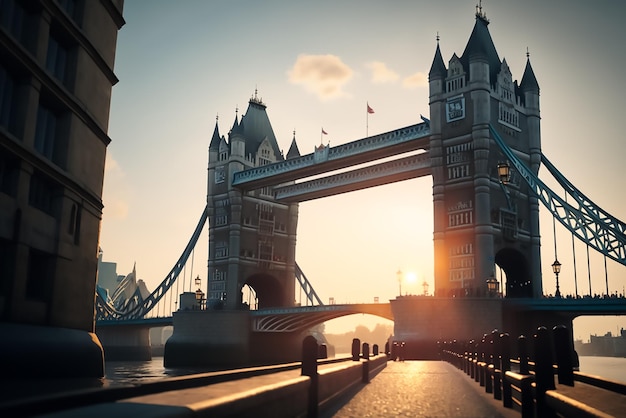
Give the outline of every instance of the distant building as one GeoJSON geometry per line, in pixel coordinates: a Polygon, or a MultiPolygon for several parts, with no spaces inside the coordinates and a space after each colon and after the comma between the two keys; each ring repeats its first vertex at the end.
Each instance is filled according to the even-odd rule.
{"type": "Polygon", "coordinates": [[[106,149],[111,140],[107,134],[112,86],[118,81],[113,71],[118,30],[125,24],[122,14],[123,0],[1,0],[0,14],[0,357],[11,359],[9,370],[3,369],[3,375],[66,375],[103,376],[102,349],[94,333],[94,295],[96,279],[99,231],[103,205],[102,194],[106,149]]]}
{"type": "Polygon", "coordinates": [[[626,330],[622,328],[619,336],[613,336],[610,331],[603,336],[590,335],[590,339],[589,342],[585,343],[581,340],[574,340],[575,349],[580,356],[597,356],[620,357],[626,357],[626,330]]]}

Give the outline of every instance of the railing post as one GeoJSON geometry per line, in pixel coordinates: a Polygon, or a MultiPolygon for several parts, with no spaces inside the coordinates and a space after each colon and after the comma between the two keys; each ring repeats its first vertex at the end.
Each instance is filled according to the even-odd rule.
{"type": "Polygon", "coordinates": [[[372,348],[373,352],[372,350],[373,356],[378,356],[379,354],[379,348],[378,344],[374,344],[372,348]]]}
{"type": "Polygon", "coordinates": [[[484,334],[483,338],[481,339],[479,351],[478,374],[479,372],[479,384],[481,387],[485,387],[486,361],[486,342],[487,334],[484,334]]]}
{"type": "Polygon", "coordinates": [[[354,338],[352,342],[351,352],[353,361],[359,361],[360,359],[360,349],[361,344],[359,339],[358,338],[354,338]]]}
{"type": "Polygon", "coordinates": [[[552,416],[545,400],[545,391],[555,389],[554,378],[552,344],[550,340],[550,336],[547,328],[542,326],[538,328],[534,338],[535,381],[536,385],[536,397],[537,415],[541,417],[552,416]]]}
{"type": "Polygon", "coordinates": [[[503,373],[501,366],[501,360],[502,350],[501,343],[500,334],[500,332],[492,333],[492,340],[493,348],[492,346],[493,360],[492,362],[493,366],[493,389],[494,399],[498,400],[502,400],[502,391],[501,384],[503,373]]]}
{"type": "Polygon", "coordinates": [[[490,335],[486,336],[485,347],[486,354],[485,355],[485,393],[493,393],[493,384],[492,377],[494,373],[494,363],[493,359],[494,355],[493,351],[494,347],[494,341],[493,341],[495,329],[490,335]]]}
{"type": "Polygon", "coordinates": [[[523,335],[518,336],[518,344],[519,362],[520,360],[519,367],[519,373],[525,375],[529,375],[528,350],[528,345],[526,337],[523,335]]]}
{"type": "Polygon", "coordinates": [[[567,327],[563,325],[553,327],[553,334],[556,360],[558,368],[558,383],[563,385],[574,386],[574,380],[573,367],[574,367],[572,343],[570,333],[567,327]]]}
{"type": "Polygon", "coordinates": [[[317,340],[312,336],[310,335],[304,338],[302,348],[302,370],[301,374],[304,376],[309,376],[310,380],[307,408],[307,417],[310,418],[318,417],[318,394],[319,376],[317,370],[318,347],[317,340]]]}
{"type": "Polygon", "coordinates": [[[369,344],[366,342],[362,344],[362,356],[364,360],[362,363],[362,382],[365,383],[369,383],[370,379],[369,378],[369,360],[370,356],[369,349],[369,344]]]}
{"type": "Polygon", "coordinates": [[[504,333],[500,335],[501,370],[502,390],[502,394],[503,406],[508,408],[512,408],[512,391],[511,384],[506,378],[506,372],[510,370],[511,361],[510,360],[510,337],[508,333],[504,333]]]}

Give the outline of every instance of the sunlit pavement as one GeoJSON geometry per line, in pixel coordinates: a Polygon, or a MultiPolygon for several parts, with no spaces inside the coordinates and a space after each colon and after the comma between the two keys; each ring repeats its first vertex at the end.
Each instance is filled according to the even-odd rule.
{"type": "Polygon", "coordinates": [[[325,413],[322,417],[504,417],[520,417],[519,413],[502,407],[500,401],[493,400],[491,395],[484,393],[484,389],[460,371],[448,363],[439,361],[415,361],[397,362],[389,361],[385,369],[364,386],[353,396],[344,400],[343,404],[325,413]]]}

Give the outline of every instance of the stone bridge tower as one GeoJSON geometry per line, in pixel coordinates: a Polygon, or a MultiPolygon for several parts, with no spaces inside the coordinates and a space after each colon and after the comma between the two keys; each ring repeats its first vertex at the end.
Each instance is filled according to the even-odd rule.
{"type": "MultiPolygon", "coordinates": [[[[298,203],[287,204],[278,202],[274,199],[272,186],[250,191],[243,191],[232,186],[233,174],[239,171],[280,161],[285,159],[280,150],[266,111],[266,106],[255,94],[250,100],[247,111],[239,121],[237,114],[227,139],[219,134],[217,122],[209,147],[208,182],[207,204],[209,219],[209,245],[207,303],[209,307],[217,305],[230,309],[239,309],[242,305],[242,289],[246,284],[255,290],[259,308],[292,306],[294,302],[295,282],[295,253],[298,203]]],[[[294,139],[288,157],[300,156],[294,139]]]]}
{"type": "Polygon", "coordinates": [[[541,157],[539,87],[528,59],[520,84],[514,81],[506,59],[500,60],[488,29],[489,22],[480,7],[477,11],[475,25],[462,56],[454,54],[445,67],[438,41],[434,59],[429,74],[431,144],[434,209],[435,286],[437,296],[484,296],[488,294],[487,280],[494,277],[496,265],[506,272],[505,297],[539,297],[542,293],[540,255],[539,213],[538,200],[529,194],[529,188],[511,167],[510,181],[504,184],[499,181],[497,168],[499,163],[506,163],[506,159],[490,135],[488,124],[492,124],[507,144],[533,172],[538,173],[541,157]]]}

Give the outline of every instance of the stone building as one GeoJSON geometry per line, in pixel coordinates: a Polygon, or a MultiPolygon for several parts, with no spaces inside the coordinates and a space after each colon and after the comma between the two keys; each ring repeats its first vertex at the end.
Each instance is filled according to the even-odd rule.
{"type": "Polygon", "coordinates": [[[125,24],[122,14],[123,0],[1,0],[0,13],[0,358],[13,360],[3,366],[3,374],[103,376],[102,348],[94,333],[94,299],[98,258],[98,243],[103,204],[102,195],[106,149],[111,140],[107,134],[112,86],[118,82],[113,70],[118,30],[125,24]]]}

